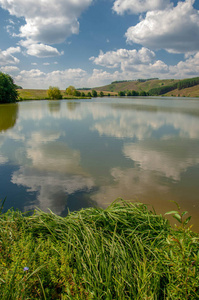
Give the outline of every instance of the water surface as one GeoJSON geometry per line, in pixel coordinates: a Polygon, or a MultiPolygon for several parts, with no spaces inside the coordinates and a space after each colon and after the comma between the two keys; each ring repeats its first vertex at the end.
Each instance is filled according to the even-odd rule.
{"type": "Polygon", "coordinates": [[[105,207],[118,197],[134,201],[139,201],[155,207],[156,211],[163,213],[176,207],[170,201],[177,201],[183,210],[188,210],[191,215],[195,230],[199,231],[199,100],[195,99],[149,98],[98,98],[95,100],[63,101],[32,101],[0,106],[0,198],[7,197],[5,210],[12,207],[26,211],[37,207],[45,211],[51,210],[57,214],[64,216],[67,212],[91,206],[105,207]]]}

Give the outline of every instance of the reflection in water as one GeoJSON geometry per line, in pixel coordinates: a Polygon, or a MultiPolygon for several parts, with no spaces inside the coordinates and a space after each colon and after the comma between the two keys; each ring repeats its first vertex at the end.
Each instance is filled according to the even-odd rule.
{"type": "Polygon", "coordinates": [[[0,108],[0,132],[3,131],[5,131],[14,126],[18,117],[18,104],[12,104],[2,105],[1,103],[0,108]]]}
{"type": "Polygon", "coordinates": [[[197,100],[178,101],[150,99],[108,99],[104,98],[96,101],[44,101],[24,103],[19,103],[19,117],[16,125],[8,131],[0,133],[0,163],[7,175],[3,179],[1,188],[9,199],[13,199],[18,192],[23,200],[16,207],[27,210],[36,206],[45,211],[49,208],[57,214],[63,215],[67,213],[67,207],[71,210],[92,205],[97,205],[105,207],[118,197],[136,200],[149,204],[154,205],[158,212],[164,212],[173,208],[168,200],[175,200],[186,210],[190,211],[193,216],[193,222],[199,224],[197,217],[199,210],[199,188],[198,184],[199,168],[199,106],[197,100]]]}
{"type": "Polygon", "coordinates": [[[48,103],[49,111],[52,113],[56,112],[55,113],[60,111],[61,105],[61,104],[60,100],[49,100],[48,103]]]}
{"type": "MultiPolygon", "coordinates": [[[[26,187],[28,192],[37,192],[37,198],[38,202],[37,206],[44,211],[50,209],[55,213],[61,215],[66,208],[67,204],[67,196],[73,194],[78,191],[89,191],[93,186],[93,182],[91,178],[85,176],[75,175],[71,175],[59,173],[59,170],[53,172],[49,172],[41,171],[36,168],[21,167],[19,170],[14,172],[12,176],[12,183],[22,186],[26,187]]],[[[29,210],[35,207],[27,205],[25,210],[29,210]]]]}
{"type": "Polygon", "coordinates": [[[164,140],[160,142],[158,141],[148,141],[146,142],[142,141],[136,144],[125,144],[123,149],[124,155],[132,160],[137,163],[139,167],[143,170],[154,171],[158,173],[163,174],[165,177],[174,179],[179,182],[181,174],[185,172],[189,167],[199,164],[199,157],[197,153],[199,153],[199,144],[194,141],[190,144],[189,140],[173,139],[168,140],[164,140]],[[195,150],[193,154],[193,146],[195,150]]]}
{"type": "Polygon", "coordinates": [[[75,101],[71,102],[67,102],[67,107],[69,111],[75,111],[77,107],[78,106],[82,103],[78,102],[73,102],[75,101]]]}

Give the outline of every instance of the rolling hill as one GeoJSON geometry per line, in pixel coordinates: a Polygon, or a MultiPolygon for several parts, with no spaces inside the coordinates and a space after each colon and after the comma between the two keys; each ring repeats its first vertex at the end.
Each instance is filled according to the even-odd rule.
{"type": "Polygon", "coordinates": [[[172,90],[158,95],[166,96],[193,97],[199,97],[199,77],[195,77],[197,78],[185,79],[181,80],[175,79],[159,79],[149,79],[145,80],[129,81],[116,81],[111,83],[111,84],[99,87],[95,87],[96,90],[100,92],[101,90],[105,93],[109,92],[112,93],[117,93],[121,91],[125,91],[126,92],[130,90],[131,91],[133,90],[137,92],[141,92],[144,91],[148,93],[149,91],[149,94],[152,89],[159,89],[164,91],[163,88],[172,87],[172,90]],[[193,86],[187,87],[186,88],[186,84],[180,86],[181,83],[190,82],[192,81],[190,80],[195,80],[193,84],[193,86]]]}

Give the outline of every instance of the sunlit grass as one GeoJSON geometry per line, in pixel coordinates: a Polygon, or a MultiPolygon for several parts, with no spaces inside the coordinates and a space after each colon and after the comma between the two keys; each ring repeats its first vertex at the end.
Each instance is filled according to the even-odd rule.
{"type": "Polygon", "coordinates": [[[75,213],[70,213],[67,217],[63,218],[51,213],[45,213],[37,210],[32,216],[25,216],[21,212],[12,210],[0,215],[0,299],[148,299],[199,299],[199,237],[189,229],[183,228],[173,229],[165,218],[149,210],[146,205],[129,203],[122,201],[117,201],[104,210],[99,208],[88,208],[75,213]]]}

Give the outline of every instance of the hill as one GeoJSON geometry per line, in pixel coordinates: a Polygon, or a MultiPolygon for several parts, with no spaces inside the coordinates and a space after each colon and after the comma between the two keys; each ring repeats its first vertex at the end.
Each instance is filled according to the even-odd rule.
{"type": "Polygon", "coordinates": [[[117,93],[121,91],[125,91],[125,92],[134,90],[139,93],[143,91],[152,95],[156,95],[154,90],[154,89],[158,89],[161,91],[157,95],[172,96],[199,97],[199,77],[194,78],[186,79],[181,80],[179,79],[150,79],[131,81],[116,81],[111,83],[111,84],[100,87],[95,87],[96,90],[99,91],[117,93]],[[166,91],[170,89],[170,91],[166,91]]]}

